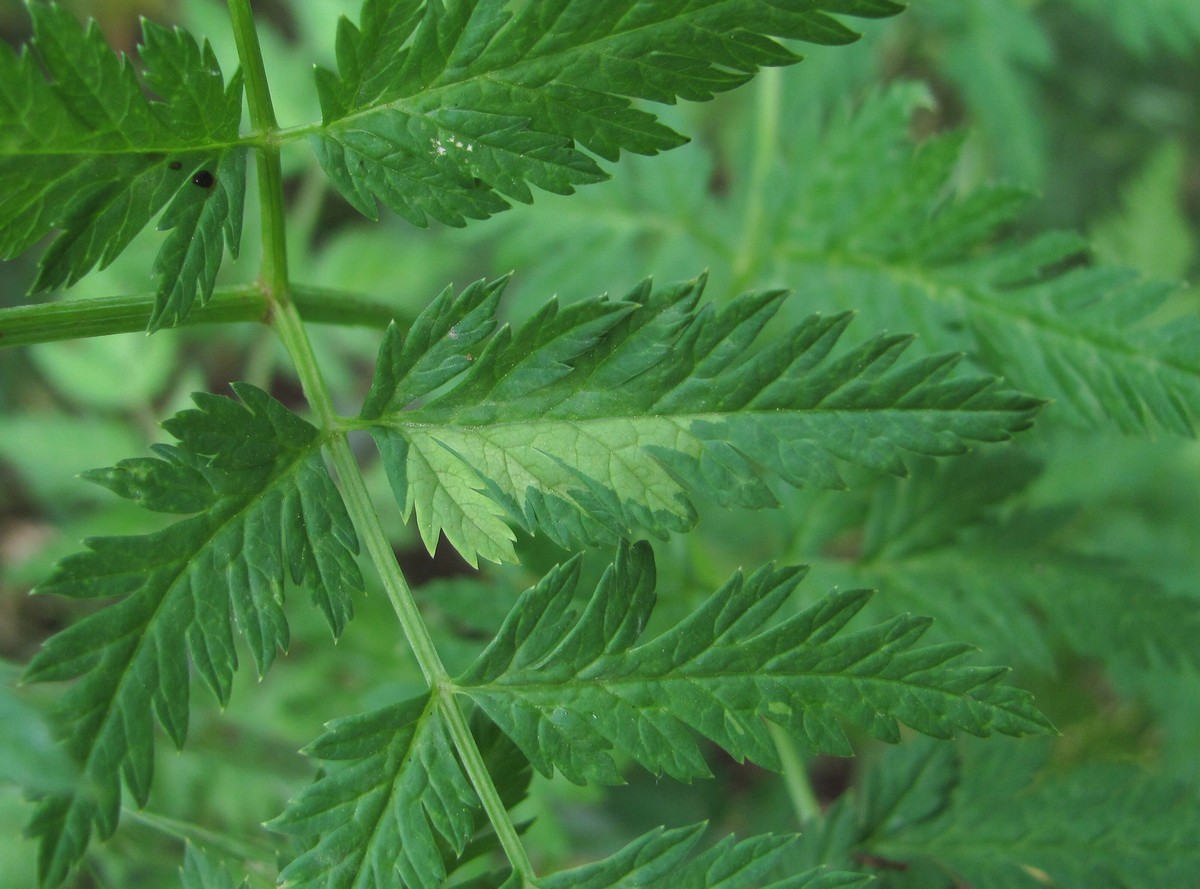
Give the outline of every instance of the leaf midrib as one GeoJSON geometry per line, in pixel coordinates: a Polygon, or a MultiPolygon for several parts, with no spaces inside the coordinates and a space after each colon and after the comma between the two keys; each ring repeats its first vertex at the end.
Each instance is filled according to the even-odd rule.
{"type": "MultiPolygon", "coordinates": [[[[867,407],[751,409],[735,409],[720,413],[710,412],[660,414],[648,413],[623,414],[581,418],[533,417],[489,423],[417,422],[401,419],[405,414],[387,414],[372,420],[350,419],[347,428],[360,429],[382,427],[399,432],[410,431],[434,435],[441,430],[485,435],[489,432],[513,428],[553,426],[578,426],[613,423],[627,423],[631,425],[660,422],[682,424],[705,422],[721,423],[740,418],[767,419],[793,415],[814,416],[849,414],[858,415],[916,414],[935,416],[943,414],[963,415],[998,414],[1017,416],[1037,410],[1035,405],[1009,408],[1001,406],[967,407],[867,407]]],[[[536,442],[531,438],[528,445],[537,446],[536,442]]]]}

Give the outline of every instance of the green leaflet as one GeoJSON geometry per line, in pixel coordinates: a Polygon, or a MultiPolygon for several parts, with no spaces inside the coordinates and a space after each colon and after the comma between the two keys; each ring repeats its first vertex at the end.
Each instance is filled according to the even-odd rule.
{"type": "Polygon", "coordinates": [[[1042,767],[1040,745],[1012,746],[994,742],[969,748],[964,758],[951,746],[918,742],[891,750],[870,772],[861,790],[836,803],[819,829],[804,837],[805,861],[836,865],[853,860],[874,862],[884,886],[894,885],[887,876],[911,865],[935,876],[920,885],[934,889],[958,885],[946,873],[981,889],[1035,889],[1049,885],[1070,889],[1161,887],[1165,889],[1191,889],[1200,860],[1189,826],[1199,814],[1194,790],[1152,777],[1129,764],[1093,763],[1062,771],[1042,767]]]}
{"type": "Polygon", "coordinates": [[[91,479],[154,511],[191,515],[157,532],[140,537],[91,539],[88,551],[67,558],[37,591],[87,599],[117,599],[50,639],[30,664],[25,678],[34,681],[76,680],[62,698],[59,733],[70,755],[81,764],[83,778],[74,790],[45,797],[30,829],[42,840],[40,866],[43,882],[57,885],[84,852],[93,828],[105,838],[117,827],[122,779],[138,804],[145,806],[153,774],[153,722],[156,718],[177,746],[183,746],[188,728],[189,662],[220,702],[227,702],[237,661],[231,622],[236,622],[261,675],[288,642],[288,630],[282,607],[285,575],[308,590],[336,635],[352,614],[351,593],[361,589],[356,535],[321,457],[319,432],[259,389],[235,383],[241,403],[208,394],[194,396],[198,409],[185,411],[164,424],[180,444],[155,446],[157,457],[124,461],[112,469],[87,474],[91,479]]]}
{"type": "MultiPolygon", "coordinates": [[[[336,889],[437,889],[457,865],[492,849],[495,843],[474,792],[460,764],[434,698],[427,695],[369,713],[337,720],[305,752],[332,765],[329,771],[290,803],[286,811],[268,825],[274,830],[304,840],[309,848],[285,867],[279,877],[281,887],[336,889]]],[[[510,809],[525,796],[531,775],[527,762],[507,738],[485,721],[477,719],[474,734],[505,805],[510,809]]]]}
{"type": "Polygon", "coordinates": [[[337,32],[338,74],[319,69],[316,76],[325,126],[312,137],[318,159],[340,191],[360,212],[374,218],[377,199],[415,224],[425,225],[428,217],[456,226],[507,209],[509,200],[532,201],[531,186],[562,194],[606,177],[590,154],[615,161],[621,150],[650,155],[682,144],[685,139],[630,102],[632,98],[672,104],[678,99],[704,100],[748,81],[761,66],[791,64],[800,58],[772,37],[828,44],[851,42],[857,36],[829,13],[874,17],[890,16],[903,8],[889,0],[820,0],[792,5],[753,0],[610,0],[601,6],[589,0],[554,0],[517,6],[502,0],[366,0],[358,28],[343,18],[337,32]]]}
{"type": "Polygon", "coordinates": [[[738,843],[730,835],[700,853],[695,848],[706,825],[699,824],[671,830],[656,829],[642,835],[609,858],[537,880],[539,889],[662,889],[735,889],[746,886],[761,886],[765,889],[850,889],[864,885],[870,880],[866,875],[816,869],[768,882],[773,874],[778,877],[779,862],[794,838],[767,835],[754,837],[738,843]]]}
{"type": "Polygon", "coordinates": [[[851,316],[814,316],[750,351],[785,296],[780,290],[746,295],[721,310],[700,303],[704,281],[651,291],[648,281],[619,301],[598,299],[560,307],[553,301],[520,328],[492,331],[491,317],[503,282],[473,285],[456,298],[448,290],[426,309],[406,338],[393,325],[381,348],[376,377],[362,414],[381,450],[397,499],[407,515],[415,511],[422,538],[431,550],[441,532],[468,559],[512,560],[512,525],[568,545],[687,530],[697,519],[693,499],[703,494],[726,506],[761,508],[777,504],[764,477],[775,476],[793,486],[843,487],[837,464],[842,460],[887,473],[904,474],[903,452],[948,456],[963,452],[967,441],[996,441],[1028,426],[1039,402],[998,386],[994,378],[953,374],[960,355],[937,355],[902,364],[899,359],[912,338],[884,334],[851,349],[835,348],[851,316]]]}
{"type": "Polygon", "coordinates": [[[202,304],[210,297],[225,245],[235,257],[239,248],[245,173],[245,147],[238,145],[243,83],[239,72],[226,85],[210,46],[200,47],[188,33],[145,23],[140,49],[146,84],[160,99],[148,102],[128,61],[113,54],[94,23],[84,30],[68,10],[54,5],[30,3],[34,35],[29,52],[0,51],[0,79],[6,86],[0,101],[0,258],[9,259],[27,251],[55,229],[59,232],[42,257],[33,290],[48,291],[72,285],[94,267],[106,267],[155,216],[166,208],[158,227],[171,230],[154,263],[158,284],[151,330],[178,322],[198,299],[202,304]]]}
{"type": "Polygon", "coordinates": [[[916,647],[930,620],[907,615],[864,630],[841,632],[870,596],[866,591],[835,592],[808,609],[768,625],[803,577],[803,569],[765,567],[747,578],[736,575],[683,621],[650,641],[640,641],[654,606],[654,566],[647,543],[621,548],[579,617],[570,610],[579,577],[579,558],[558,567],[521,597],[493,642],[457,683],[547,776],[556,770],[575,783],[621,781],[611,754],[625,754],[651,772],[685,781],[709,775],[693,733],[717,743],[735,759],[780,768],[764,719],[779,724],[811,750],[847,755],[852,751],[841,726],[844,722],[888,742],[899,741],[898,720],[925,734],[945,739],[963,731],[977,736],[1042,734],[1053,730],[1026,693],[999,684],[1004,668],[962,666],[967,646],[951,644],[916,647]]]}

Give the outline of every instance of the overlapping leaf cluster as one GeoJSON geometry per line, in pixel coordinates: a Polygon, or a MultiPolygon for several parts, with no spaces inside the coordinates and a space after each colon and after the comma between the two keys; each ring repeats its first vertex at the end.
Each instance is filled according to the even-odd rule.
{"type": "Polygon", "coordinates": [[[259,389],[238,384],[240,401],[203,394],[196,396],[198,409],[183,412],[165,424],[180,443],[154,447],[158,457],[132,459],[88,477],[152,511],[189,516],[144,537],[99,538],[89,541],[89,551],[67,558],[38,591],[89,600],[117,599],[50,639],[28,667],[28,680],[77,680],[62,697],[58,730],[83,777],[70,791],[55,791],[43,800],[31,830],[42,839],[41,869],[45,883],[58,884],[83,853],[94,828],[105,838],[116,829],[123,782],[139,805],[145,805],[153,776],[153,723],[155,719],[181,748],[187,732],[192,668],[222,704],[228,700],[237,659],[232,626],[236,623],[261,675],[289,640],[282,600],[287,577],[308,590],[336,634],[352,613],[351,594],[363,586],[356,562],[357,537],[321,457],[319,432],[259,389]]]}
{"type": "MultiPolygon", "coordinates": [[[[810,751],[851,753],[850,735],[900,741],[901,725],[944,740],[960,734],[1021,736],[1053,731],[1026,693],[1001,684],[1004,669],[964,664],[967,645],[920,643],[931,621],[908,614],[850,629],[869,592],[836,592],[800,611],[786,605],[804,570],[771,567],[736,575],[690,615],[646,640],[655,605],[655,574],[648,544],[629,538],[689,530],[705,497],[726,508],[775,506],[778,483],[839,489],[846,466],[903,476],[912,455],[957,455],[1028,427],[1041,403],[991,376],[962,371],[962,351],[912,356],[911,337],[872,332],[917,324],[934,349],[963,350],[1083,425],[1192,434],[1200,416],[1200,325],[1151,319],[1167,292],[1128,275],[1090,266],[1065,270],[1081,245],[1060,235],[984,249],[1025,201],[1016,189],[988,186],[960,199],[946,199],[961,141],[933,139],[915,153],[904,135],[912,94],[894,90],[837,121],[820,151],[793,143],[782,158],[793,171],[761,209],[761,255],[733,249],[736,277],[772,270],[806,286],[800,309],[772,289],[704,305],[702,280],[656,290],[644,282],[621,299],[548,304],[516,327],[497,325],[503,281],[445,290],[405,332],[393,325],[360,416],[320,431],[250,386],[236,387],[240,401],[200,395],[196,409],[167,422],[179,443],[88,475],[148,509],[187,517],[142,538],[104,538],[62,563],[41,591],[111,602],[52,639],[29,667],[31,680],[74,680],[59,713],[59,733],[83,778],[70,788],[47,782],[32,830],[42,841],[41,874],[47,885],[63,882],[88,845],[115,830],[124,789],[144,805],[152,780],[154,722],[182,747],[194,671],[223,704],[237,663],[235,625],[262,674],[289,641],[282,594],[289,579],[309,591],[336,635],[351,615],[357,536],[320,453],[330,437],[363,428],[373,435],[404,513],[432,550],[443,534],[470,562],[515,560],[515,531],[567,546],[617,543],[618,556],[577,613],[579,558],[554,568],[517,601],[493,640],[459,679],[439,678],[426,694],[336,722],[307,751],[328,767],[270,826],[300,850],[280,874],[281,885],[322,889],[437,887],[499,844],[480,806],[480,778],[452,727],[467,707],[476,747],[507,811],[524,797],[532,766],[577,782],[617,783],[628,760],[656,774],[685,781],[709,775],[702,743],[775,770],[782,765],[772,724],[810,751]],[[870,294],[872,323],[861,338],[840,303],[814,315],[819,300],[870,294]]],[[[605,175],[595,159],[658,153],[684,139],[634,103],[705,99],[797,57],[780,40],[833,44],[854,37],[836,16],[887,16],[899,8],[888,0],[366,0],[358,28],[343,20],[338,32],[338,73],[317,72],[324,123],[289,132],[308,132],[328,176],[354,207],[374,216],[378,200],[417,224],[462,224],[530,199],[534,188],[566,194],[605,175]]],[[[151,329],[176,323],[211,292],[226,247],[236,254],[249,140],[239,138],[240,74],[226,83],[208,46],[181,32],[145,25],[142,82],[91,30],[54,6],[34,5],[34,51],[0,55],[0,255],[15,256],[56,230],[35,286],[63,287],[105,266],[157,215],[167,233],[153,270],[160,280],[151,329]]],[[[904,750],[831,812],[800,850],[810,859],[797,870],[795,837],[763,835],[698,851],[703,825],[647,832],[607,859],[541,878],[525,875],[535,886],[860,886],[875,861],[885,884],[917,885],[950,872],[979,885],[1130,885],[1151,872],[1158,885],[1183,887],[1200,866],[1186,845],[1194,799],[1122,767],[1029,781],[1033,770],[981,759],[963,780],[952,748],[904,750]],[[1147,810],[1155,816],[1124,837],[1108,812],[1147,810]]],[[[1200,622],[1188,599],[1148,588],[1138,613],[1120,611],[1130,575],[1113,580],[1112,562],[1056,548],[1026,516],[984,522],[996,491],[1016,486],[1001,472],[964,501],[961,476],[921,488],[934,502],[889,497],[885,483],[868,515],[858,570],[894,581],[901,599],[976,582],[1008,635],[1036,640],[1046,614],[1076,652],[1119,662],[1195,661],[1185,646],[1200,622]],[[1060,574],[1006,584],[1008,563],[1044,557],[1060,574]],[[1080,588],[1104,595],[1104,621],[1080,588]]],[[[188,889],[231,889],[230,874],[202,853],[189,851],[183,874],[188,889]]],[[[501,871],[471,877],[475,886],[516,885],[501,871]]]]}
{"type": "Polygon", "coordinates": [[[502,283],[473,285],[457,296],[447,290],[425,310],[406,336],[393,326],[381,348],[377,376],[362,414],[382,451],[397,498],[407,514],[415,511],[422,536],[431,549],[441,532],[467,559],[511,560],[510,524],[569,545],[685,530],[695,522],[694,497],[708,495],[724,506],[763,508],[777,503],[763,476],[769,474],[795,486],[841,487],[838,461],[903,475],[902,453],[961,454],[967,441],[995,441],[1028,426],[1039,403],[998,385],[992,377],[953,374],[961,355],[945,354],[901,362],[911,337],[883,334],[842,352],[835,349],[851,315],[813,316],[756,349],[751,348],[785,297],[781,290],[749,294],[721,310],[701,303],[703,280],[652,291],[648,281],[619,301],[596,299],[560,308],[554,301],[518,329],[504,327],[489,338],[502,283]]]}
{"type": "Polygon", "coordinates": [[[209,44],[201,47],[190,34],[146,22],[140,49],[145,85],[159,97],[149,101],[130,62],[113,54],[94,22],[85,30],[65,7],[31,2],[34,38],[20,54],[0,50],[0,79],[5,87],[0,98],[0,258],[14,258],[55,231],[59,232],[41,259],[34,291],[49,291],[73,284],[93,268],[108,266],[153,218],[161,213],[159,228],[168,232],[153,266],[158,283],[150,329],[173,325],[210,296],[225,247],[236,257],[240,244],[246,149],[237,143],[242,107],[242,80],[239,72],[226,84],[209,44]]]}
{"type": "MultiPolygon", "coordinates": [[[[621,782],[613,757],[628,757],[653,772],[685,781],[710,775],[696,737],[717,743],[735,758],[781,768],[765,722],[774,722],[814,751],[851,752],[842,723],[893,742],[899,739],[898,721],[936,737],[1043,734],[1052,730],[1027,693],[999,684],[1005,669],[964,665],[965,645],[917,645],[930,621],[908,616],[862,630],[845,631],[870,594],[863,591],[835,594],[790,617],[775,619],[805,574],[801,569],[764,568],[747,578],[738,574],[687,618],[653,639],[641,640],[654,608],[656,577],[649,545],[622,546],[579,615],[572,610],[582,562],[578,557],[554,569],[517,601],[495,639],[451,688],[455,695],[479,704],[477,735],[508,808],[520,800],[529,777],[528,763],[548,775],[556,770],[574,782],[621,782]]],[[[307,840],[309,849],[283,870],[284,885],[300,887],[437,887],[458,866],[480,826],[478,803],[449,739],[437,696],[428,695],[337,722],[308,751],[333,766],[270,826],[307,840]]],[[[756,885],[779,864],[793,838],[762,836],[735,845],[731,837],[682,864],[703,830],[699,827],[648,834],[608,860],[539,881],[544,886],[662,885],[707,887],[756,885]]],[[[840,876],[804,872],[779,886],[841,886],[840,876]]]]}
{"type": "Polygon", "coordinates": [[[1148,774],[1132,764],[1094,763],[1063,770],[1045,764],[1042,745],[989,745],[961,753],[952,746],[917,742],[891,750],[867,775],[860,789],[836,803],[820,827],[803,839],[805,861],[872,871],[885,889],[939,889],[967,881],[971,886],[1028,889],[1049,885],[1068,889],[1086,889],[1100,885],[1132,889],[1150,884],[1168,889],[1193,887],[1200,858],[1188,828],[1200,814],[1196,800],[1189,790],[1148,774]]]}
{"type": "Polygon", "coordinates": [[[1073,548],[1068,530],[1080,510],[1057,504],[1036,509],[1020,505],[1023,494],[1035,483],[1043,467],[1022,452],[977,453],[944,465],[920,464],[910,485],[885,483],[874,490],[863,524],[862,544],[855,558],[854,582],[881,585],[894,608],[909,608],[936,618],[943,631],[982,646],[997,657],[1012,658],[1048,673],[1053,671],[1057,649],[1066,649],[1106,665],[1114,676],[1154,666],[1186,671],[1200,666],[1200,653],[1192,642],[1200,631],[1200,600],[1185,590],[1174,590],[1151,574],[1123,562],[1118,554],[1098,554],[1073,548]]]}
{"type": "MultiPolygon", "coordinates": [[[[784,143],[774,165],[761,237],[744,257],[738,240],[746,203],[763,197],[735,190],[736,201],[702,191],[681,195],[665,173],[644,188],[600,191],[581,196],[570,208],[552,205],[517,224],[504,238],[505,259],[523,264],[548,253],[550,240],[565,237],[590,246],[590,257],[578,270],[557,266],[562,288],[577,292],[583,282],[572,277],[627,264],[629,251],[642,252],[648,267],[667,268],[680,256],[717,254],[733,268],[714,268],[714,280],[781,281],[798,290],[793,305],[832,313],[852,309],[861,315],[860,329],[915,330],[928,350],[963,350],[982,366],[1020,388],[1053,401],[1046,416],[1083,429],[1117,429],[1125,433],[1195,435],[1200,418],[1200,320],[1171,306],[1172,285],[1141,278],[1132,271],[1087,262],[1087,243],[1077,235],[1053,232],[1025,239],[1000,237],[1003,231],[1019,222],[1032,197],[1025,189],[990,183],[963,192],[954,183],[964,144],[961,133],[942,134],[914,146],[908,122],[928,98],[925,90],[905,83],[866,99],[858,109],[839,111],[825,127],[784,143]],[[673,205],[686,202],[692,217],[686,227],[673,224],[673,205]]],[[[721,173],[692,159],[674,176],[689,181],[721,173]]],[[[782,99],[784,114],[804,115],[808,96],[782,99]]]]}

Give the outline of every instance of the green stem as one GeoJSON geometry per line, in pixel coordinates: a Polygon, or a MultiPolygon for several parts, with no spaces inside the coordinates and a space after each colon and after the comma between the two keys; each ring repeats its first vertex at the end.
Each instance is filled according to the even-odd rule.
{"type": "Polygon", "coordinates": [[[270,863],[274,856],[273,850],[258,844],[236,839],[223,832],[214,831],[193,823],[182,821],[145,809],[138,809],[131,806],[122,806],[122,817],[136,821],[164,835],[219,851],[224,855],[244,861],[270,863]]]}
{"type": "Polygon", "coordinates": [[[246,79],[246,93],[252,126],[268,141],[257,150],[258,185],[262,216],[263,250],[261,278],[269,299],[274,303],[290,302],[288,279],[282,175],[279,145],[269,141],[278,129],[257,32],[248,0],[228,0],[228,7],[238,53],[246,79]]]}
{"type": "MultiPolygon", "coordinates": [[[[146,329],[154,307],[155,294],[148,293],[30,305],[0,309],[0,348],[136,332],[146,329]]],[[[307,322],[383,329],[395,318],[391,307],[364,298],[325,288],[293,286],[291,292],[294,302],[307,322]]],[[[238,322],[267,322],[270,317],[270,304],[261,288],[253,285],[216,288],[207,304],[193,308],[179,326],[192,326],[238,322]]]]}
{"type": "Polygon", "coordinates": [[[782,74],[779,68],[765,68],[759,73],[756,88],[754,150],[744,216],[741,227],[742,235],[733,264],[733,293],[740,293],[753,282],[761,252],[766,216],[765,198],[768,193],[768,180],[776,160],[779,141],[782,86],[782,74]]]}
{"type": "MultiPolygon", "coordinates": [[[[261,275],[267,298],[274,306],[272,324],[294,362],[306,399],[327,434],[326,444],[345,497],[348,512],[376,568],[405,635],[437,702],[467,773],[512,866],[526,884],[532,885],[535,873],[455,696],[455,686],[442,662],[369,497],[363,476],[344,432],[299,313],[291,299],[285,243],[286,236],[278,144],[259,148],[259,186],[263,209],[264,260],[261,275]]],[[[261,54],[248,0],[228,0],[240,57],[247,74],[247,95],[253,123],[268,139],[277,130],[261,54]]]]}
{"type": "Polygon", "coordinates": [[[784,780],[791,802],[801,827],[821,818],[821,809],[808,777],[806,765],[798,752],[794,741],[783,728],[773,723],[768,723],[768,729],[781,760],[784,780]]]}
{"type": "Polygon", "coordinates": [[[370,499],[362,474],[344,432],[334,431],[342,424],[336,414],[299,315],[294,305],[279,306],[274,322],[277,331],[294,361],[307,399],[324,427],[329,430],[327,446],[345,498],[348,513],[382,581],[384,588],[421,670],[438,700],[438,705],[469,778],[511,864],[527,885],[532,885],[535,875],[532,864],[492,779],[455,695],[456,688],[438,653],[370,499]]]}

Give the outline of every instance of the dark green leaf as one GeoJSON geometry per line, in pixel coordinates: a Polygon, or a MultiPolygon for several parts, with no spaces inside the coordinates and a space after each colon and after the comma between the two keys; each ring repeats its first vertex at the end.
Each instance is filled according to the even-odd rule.
{"type": "Polygon", "coordinates": [[[190,664],[221,703],[228,701],[237,660],[232,625],[239,627],[261,676],[289,639],[282,604],[286,576],[309,591],[336,635],[351,616],[351,594],[363,587],[355,560],[357,537],[321,457],[319,432],[259,389],[237,383],[240,402],[205,394],[194,396],[199,409],[182,412],[165,424],[180,444],[157,447],[158,459],[133,460],[92,476],[116,492],[158,510],[197,513],[144,537],[102,538],[88,541],[89,551],[67,558],[38,591],[79,598],[116,600],[50,639],[32,662],[25,677],[35,681],[77,680],[62,698],[59,730],[70,753],[84,773],[74,790],[45,798],[31,828],[42,840],[40,867],[44,882],[56,885],[84,852],[93,828],[107,838],[118,824],[122,778],[138,805],[146,804],[153,773],[153,720],[157,719],[177,746],[183,746],[188,724],[190,664]]]}
{"type": "Polygon", "coordinates": [[[965,451],[969,440],[1000,440],[1029,425],[1039,404],[984,377],[954,374],[960,355],[939,355],[904,363],[899,360],[911,337],[882,335],[852,349],[835,348],[851,316],[813,317],[751,350],[785,295],[778,290],[747,295],[720,311],[700,303],[703,280],[652,292],[647,282],[620,301],[598,299],[564,306],[551,302],[519,329],[501,328],[487,341],[482,312],[498,298],[497,285],[469,287],[457,301],[444,294],[421,315],[407,338],[394,326],[386,336],[365,414],[382,453],[394,491],[406,515],[415,511],[421,535],[429,548],[444,534],[467,559],[512,560],[510,524],[567,545],[687,530],[697,518],[693,498],[709,496],[722,505],[760,508],[777,504],[766,478],[777,477],[794,486],[840,487],[839,460],[894,474],[905,474],[904,452],[947,456],[965,451]],[[462,370],[461,376],[427,401],[421,398],[462,370]]]}
{"type": "Polygon", "coordinates": [[[30,52],[0,51],[0,80],[5,84],[0,113],[0,258],[12,258],[26,251],[56,229],[59,233],[42,257],[34,291],[46,291],[72,285],[94,267],[107,267],[155,215],[166,209],[159,227],[172,230],[154,262],[158,283],[152,329],[178,322],[198,299],[202,305],[211,294],[225,244],[236,257],[240,238],[246,149],[238,143],[243,91],[240,73],[225,84],[213,51],[184,32],[145,23],[140,51],[146,83],[160,98],[148,101],[129,62],[111,51],[94,22],[85,31],[69,10],[52,4],[30,3],[34,34],[30,52]]]}
{"type": "Polygon", "coordinates": [[[625,753],[651,772],[688,780],[710,774],[694,739],[697,733],[724,748],[733,758],[779,769],[778,757],[764,721],[778,723],[811,750],[848,754],[852,751],[841,726],[844,722],[891,743],[900,740],[898,721],[940,739],[959,733],[1025,735],[1053,731],[1026,693],[999,684],[1004,668],[963,666],[966,645],[917,646],[930,621],[908,615],[855,632],[841,632],[871,595],[865,591],[836,592],[800,613],[769,624],[803,577],[803,569],[765,567],[747,578],[738,574],[680,623],[652,640],[640,642],[654,605],[654,568],[650,548],[643,543],[621,550],[578,618],[570,609],[579,577],[578,559],[557,568],[521,597],[494,641],[459,682],[463,690],[519,745],[536,768],[548,775],[556,769],[572,781],[620,782],[611,753],[625,753]]]}
{"type": "Polygon", "coordinates": [[[857,36],[829,13],[874,17],[892,15],[903,7],[883,0],[819,0],[792,5],[753,0],[663,0],[659,2],[555,0],[515,7],[503,0],[367,0],[358,27],[343,18],[337,34],[338,74],[318,69],[317,82],[326,126],[313,137],[317,156],[339,190],[362,213],[374,217],[377,199],[419,226],[430,217],[455,226],[506,209],[509,200],[532,201],[531,186],[562,194],[606,176],[587,152],[615,161],[621,150],[652,155],[686,140],[631,103],[632,98],[672,104],[679,98],[701,101],[746,82],[761,66],[789,64],[800,59],[774,37],[829,44],[850,42],[857,36]]]}

